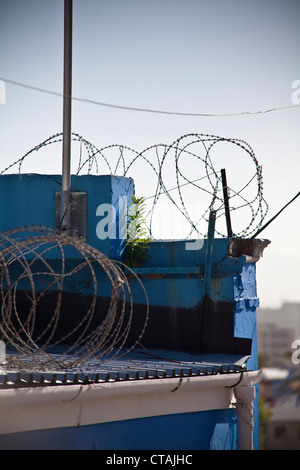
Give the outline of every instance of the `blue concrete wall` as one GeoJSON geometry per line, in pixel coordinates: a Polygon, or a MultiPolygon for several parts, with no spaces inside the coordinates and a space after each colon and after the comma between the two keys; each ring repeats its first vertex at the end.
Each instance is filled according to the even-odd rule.
{"type": "MultiPolygon", "coordinates": [[[[41,225],[55,229],[55,193],[61,191],[61,175],[20,174],[13,175],[0,175],[0,197],[2,201],[0,215],[0,232],[26,225],[41,225]]],[[[124,249],[124,240],[112,239],[107,238],[101,241],[97,236],[96,231],[97,225],[102,218],[96,215],[97,207],[102,204],[111,204],[115,209],[117,215],[119,211],[119,196],[125,196],[130,197],[134,192],[134,184],[132,179],[128,178],[106,175],[102,176],[86,175],[79,176],[71,175],[71,189],[75,192],[87,192],[87,243],[98,249],[111,258],[119,259],[124,249]]]]}
{"type": "MultiPolygon", "coordinates": [[[[200,309],[203,298],[203,279],[205,267],[207,240],[205,240],[202,249],[194,251],[186,250],[185,241],[159,241],[150,243],[149,257],[141,268],[135,270],[142,278],[143,283],[148,293],[150,305],[155,306],[168,307],[173,310],[174,316],[177,308],[188,308],[185,317],[185,324],[189,323],[189,314],[194,309],[200,309]]],[[[248,370],[258,370],[257,353],[256,309],[260,304],[257,296],[256,275],[256,262],[250,262],[243,254],[237,258],[228,256],[230,239],[214,239],[214,248],[212,262],[211,282],[209,296],[214,304],[222,303],[232,305],[233,317],[232,337],[251,340],[251,348],[247,365],[248,370]]],[[[258,385],[256,385],[256,397],[254,403],[254,448],[259,449],[259,421],[258,398],[258,385]]],[[[166,327],[166,335],[171,336],[174,332],[174,324],[171,328],[166,327]]],[[[138,291],[133,294],[138,301],[143,302],[142,296],[138,297],[138,291]]],[[[179,325],[178,329],[182,328],[180,335],[182,335],[185,325],[179,325]]],[[[191,316],[191,322],[195,318],[191,316]]],[[[132,286],[134,291],[134,280],[132,286]]]]}
{"type": "MultiPolygon", "coordinates": [[[[190,332],[194,329],[194,322],[200,312],[203,295],[203,277],[205,273],[207,240],[201,249],[195,250],[186,249],[186,241],[155,241],[150,243],[149,256],[142,267],[136,270],[141,277],[149,297],[150,307],[150,318],[156,308],[160,325],[166,335],[177,334],[175,330],[179,331],[179,337],[183,332],[182,327],[189,324],[190,332]],[[184,310],[181,316],[184,324],[177,324],[176,312],[180,309],[184,310]],[[171,318],[172,329],[168,323],[171,318]],[[168,318],[165,322],[164,315],[168,318]]],[[[247,369],[257,370],[256,309],[258,305],[256,286],[255,262],[248,262],[245,256],[228,256],[230,239],[215,239],[212,257],[212,268],[210,288],[208,292],[212,307],[220,304],[232,308],[232,337],[251,340],[251,351],[247,369]]],[[[2,203],[0,214],[0,232],[19,226],[33,224],[40,224],[54,228],[55,224],[55,192],[61,191],[61,177],[57,175],[1,175],[0,180],[0,195],[2,203]]],[[[97,236],[96,228],[101,218],[96,215],[97,207],[101,204],[112,204],[119,213],[119,196],[129,196],[134,193],[134,185],[131,179],[118,177],[85,175],[87,176],[72,176],[72,190],[87,192],[87,242],[108,256],[117,259],[121,258],[125,240],[111,239],[100,240],[97,236]]],[[[145,296],[132,278],[131,285],[135,302],[142,305],[145,301],[145,296]]],[[[255,402],[255,447],[258,448],[258,408],[255,402]]],[[[110,287],[101,281],[101,294],[110,293],[110,287]]],[[[167,419],[177,419],[171,416],[167,419]]]]}
{"type": "Polygon", "coordinates": [[[236,414],[232,408],[228,410],[218,410],[160,416],[99,424],[94,425],[35,431],[0,436],[0,449],[11,450],[155,450],[236,450],[237,423],[236,414]]]}
{"type": "MultiPolygon", "coordinates": [[[[136,273],[140,276],[148,293],[150,305],[174,308],[182,308],[193,309],[200,305],[203,299],[203,279],[205,267],[207,240],[200,250],[191,251],[186,249],[185,241],[155,241],[150,243],[149,255],[142,267],[135,269],[136,273]]],[[[209,296],[214,303],[222,302],[232,304],[234,312],[233,336],[239,338],[252,339],[252,353],[247,366],[252,370],[257,370],[256,308],[260,305],[257,295],[256,276],[256,263],[246,261],[246,257],[242,255],[237,258],[228,256],[230,238],[214,239],[214,248],[212,262],[211,284],[209,296]]],[[[145,299],[140,290],[134,291],[136,283],[133,279],[131,283],[136,303],[144,303],[145,299]]]]}

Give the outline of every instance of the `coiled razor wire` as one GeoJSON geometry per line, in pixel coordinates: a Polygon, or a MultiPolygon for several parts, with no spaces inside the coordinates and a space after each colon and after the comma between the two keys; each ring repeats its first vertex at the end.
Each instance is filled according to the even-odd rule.
{"type": "MultiPolygon", "coordinates": [[[[91,360],[98,364],[124,354],[139,344],[147,324],[149,311],[147,294],[140,280],[131,269],[131,273],[146,296],[144,322],[139,317],[140,332],[132,342],[131,328],[134,322],[135,304],[123,264],[109,259],[102,253],[75,237],[46,228],[31,226],[16,229],[0,234],[1,292],[2,303],[0,329],[3,338],[18,352],[8,356],[11,368],[42,370],[64,369],[81,367],[91,360]],[[60,325],[64,318],[72,316],[72,310],[64,301],[66,293],[71,291],[77,293],[82,303],[82,317],[76,320],[68,331],[60,325]],[[111,289],[107,298],[108,305],[104,304],[100,323],[97,300],[103,289],[103,273],[111,289]],[[44,313],[41,307],[50,294],[55,300],[45,324],[39,320],[44,313]],[[20,291],[25,297],[26,310],[20,308],[20,291]],[[71,344],[58,353],[56,348],[66,344],[71,344]],[[130,338],[133,346],[127,346],[130,338]],[[84,286],[82,281],[89,278],[84,286]]],[[[234,237],[249,237],[261,227],[268,211],[268,205],[263,196],[263,185],[262,170],[251,147],[245,141],[204,134],[188,134],[181,137],[170,145],[162,144],[153,145],[140,152],[126,146],[114,144],[99,149],[78,134],[72,133],[73,145],[79,146],[76,174],[106,174],[130,177],[142,163],[146,169],[135,181],[136,188],[140,179],[146,189],[145,181],[154,178],[150,194],[142,194],[150,205],[148,216],[150,234],[154,239],[153,228],[154,214],[160,202],[168,201],[188,223],[190,236],[206,237],[209,212],[214,209],[219,219],[224,219],[225,207],[222,191],[221,173],[215,169],[215,152],[220,143],[228,143],[243,153],[254,167],[253,173],[237,190],[229,183],[230,210],[240,213],[244,208],[249,214],[243,227],[239,230],[234,230],[234,237]],[[196,191],[194,199],[203,201],[203,211],[197,213],[196,217],[190,213],[187,188],[196,191]],[[193,170],[196,162],[198,171],[193,170]]],[[[3,170],[1,175],[16,167],[21,175],[24,160],[37,151],[56,143],[62,142],[62,132],[48,138],[3,170]]],[[[226,232],[218,228],[217,235],[227,236],[226,232]]],[[[76,153],[72,151],[72,163],[76,153]]],[[[243,175],[245,171],[241,161],[243,175]]]]}
{"type": "MultiPolygon", "coordinates": [[[[254,168],[250,178],[238,189],[234,189],[233,185],[228,183],[228,191],[230,195],[230,211],[238,214],[237,225],[243,224],[241,228],[233,227],[233,236],[240,237],[250,237],[261,227],[268,211],[268,205],[263,196],[263,185],[262,168],[259,164],[252,148],[243,140],[223,137],[206,134],[191,134],[183,135],[170,145],[162,144],[153,145],[140,152],[126,146],[114,144],[99,149],[78,134],[72,132],[72,142],[80,146],[77,156],[77,169],[75,174],[106,174],[122,176],[131,176],[136,168],[141,164],[145,165],[143,173],[138,173],[135,182],[137,188],[140,179],[143,183],[143,192],[145,186],[144,182],[152,179],[151,195],[142,194],[150,205],[148,214],[150,235],[156,239],[153,229],[154,214],[161,201],[168,201],[188,223],[189,231],[185,237],[205,237],[207,233],[207,224],[210,211],[214,208],[220,221],[224,220],[225,206],[222,191],[221,173],[215,169],[214,157],[218,146],[222,143],[228,143],[248,157],[254,168]],[[194,190],[193,202],[202,201],[203,212],[192,215],[189,206],[190,195],[185,194],[187,187],[194,190]],[[192,164],[197,164],[197,171],[192,170],[193,178],[186,176],[192,164]],[[247,214],[243,220],[239,215],[243,209],[247,214]]],[[[17,166],[20,173],[25,159],[34,152],[46,147],[52,144],[62,142],[62,132],[50,137],[30,150],[26,154],[3,170],[0,175],[17,166]]],[[[216,229],[216,233],[223,237],[227,237],[226,228],[216,229]]],[[[239,162],[240,174],[245,176],[244,161],[239,162]]],[[[222,164],[226,167],[230,159],[224,155],[222,164]]],[[[74,162],[75,151],[71,155],[74,162]]]]}
{"type": "Polygon", "coordinates": [[[19,228],[0,234],[1,292],[1,312],[0,331],[4,340],[14,348],[16,353],[8,356],[7,368],[42,370],[65,369],[79,367],[91,360],[98,364],[122,354],[126,354],[138,344],[145,330],[148,319],[148,296],[138,277],[130,270],[131,275],[135,276],[145,296],[144,319],[140,333],[131,346],[125,345],[132,325],[134,314],[134,305],[132,293],[122,263],[110,260],[104,254],[77,238],[40,226],[29,226],[19,228]],[[83,296],[82,319],[72,320],[72,308],[63,309],[63,298],[70,285],[83,296]],[[103,274],[110,286],[110,296],[106,310],[102,315],[102,322],[94,318],[97,312],[96,300],[101,292],[103,274]],[[55,305],[42,330],[36,328],[44,313],[39,307],[42,302],[50,293],[55,296],[55,305]],[[57,335],[61,317],[68,318],[68,325],[73,324],[69,331],[65,328],[61,335],[57,335]],[[24,319],[24,303],[20,309],[18,295],[20,291],[24,292],[27,301],[26,316],[24,319]],[[88,289],[84,292],[77,279],[86,278],[88,273],[88,289]],[[52,262],[60,254],[60,263],[52,262]],[[71,346],[64,346],[71,337],[71,346]],[[63,347],[60,352],[55,352],[59,345],[63,347]],[[71,259],[77,260],[69,266],[71,259]],[[95,320],[94,328],[89,328],[95,320]],[[99,282],[99,275],[103,273],[99,282]]]}

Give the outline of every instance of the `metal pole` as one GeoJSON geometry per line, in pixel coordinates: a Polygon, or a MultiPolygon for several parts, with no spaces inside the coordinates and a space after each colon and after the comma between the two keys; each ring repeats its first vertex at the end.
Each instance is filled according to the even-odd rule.
{"type": "Polygon", "coordinates": [[[225,169],[221,169],[221,173],[223,189],[223,194],[225,207],[225,211],[227,228],[228,237],[232,237],[232,232],[230,215],[229,202],[228,192],[227,187],[226,173],[225,169]]]}
{"type": "Polygon", "coordinates": [[[212,262],[214,242],[215,227],[216,215],[216,211],[211,210],[209,217],[208,228],[207,244],[206,249],[206,255],[204,275],[203,282],[203,293],[202,306],[200,320],[200,347],[205,349],[205,345],[207,340],[207,336],[209,333],[209,326],[211,322],[210,313],[210,304],[211,286],[212,266],[212,262]]]}
{"type": "Polygon", "coordinates": [[[209,216],[208,233],[206,253],[206,258],[204,275],[203,284],[204,291],[203,292],[203,296],[209,295],[210,291],[211,280],[212,266],[212,260],[214,241],[215,224],[216,216],[216,211],[212,210],[209,216]]]}
{"type": "Polygon", "coordinates": [[[62,173],[61,209],[60,228],[62,230],[66,230],[70,228],[70,220],[71,182],[70,168],[71,136],[71,114],[72,92],[72,9],[72,0],[65,0],[64,5],[64,73],[63,124],[63,150],[62,173]]]}
{"type": "Polygon", "coordinates": [[[252,239],[256,238],[261,232],[281,214],[286,207],[293,202],[296,198],[300,196],[300,191],[276,214],[262,227],[250,238],[252,239]]]}

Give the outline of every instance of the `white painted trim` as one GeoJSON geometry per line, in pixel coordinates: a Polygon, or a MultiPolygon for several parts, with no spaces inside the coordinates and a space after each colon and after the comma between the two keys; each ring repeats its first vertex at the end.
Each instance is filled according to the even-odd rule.
{"type": "MultiPolygon", "coordinates": [[[[85,425],[171,414],[192,412],[217,409],[228,409],[232,404],[234,387],[238,382],[241,374],[220,374],[222,375],[178,378],[112,382],[84,385],[72,385],[0,390],[0,434],[5,434],[43,429],[85,425]]],[[[260,371],[254,372],[243,372],[242,380],[239,385],[247,386],[259,381],[260,371]]]]}
{"type": "Polygon", "coordinates": [[[236,400],[236,407],[238,424],[237,429],[237,446],[238,450],[253,450],[253,434],[254,424],[253,407],[253,403],[255,396],[255,390],[254,386],[247,384],[249,385],[243,385],[235,388],[234,392],[236,400]]]}

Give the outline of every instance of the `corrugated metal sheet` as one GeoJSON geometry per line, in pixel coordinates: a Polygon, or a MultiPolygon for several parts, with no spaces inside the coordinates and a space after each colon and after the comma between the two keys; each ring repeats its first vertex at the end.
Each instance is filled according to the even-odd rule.
{"type": "Polygon", "coordinates": [[[235,374],[245,370],[248,357],[229,355],[211,355],[195,356],[184,353],[152,350],[147,352],[141,351],[135,351],[125,356],[113,359],[99,364],[98,360],[90,361],[78,369],[51,371],[25,371],[4,370],[0,377],[0,388],[42,387],[73,384],[89,384],[93,383],[127,381],[200,376],[223,374],[235,374]]]}

